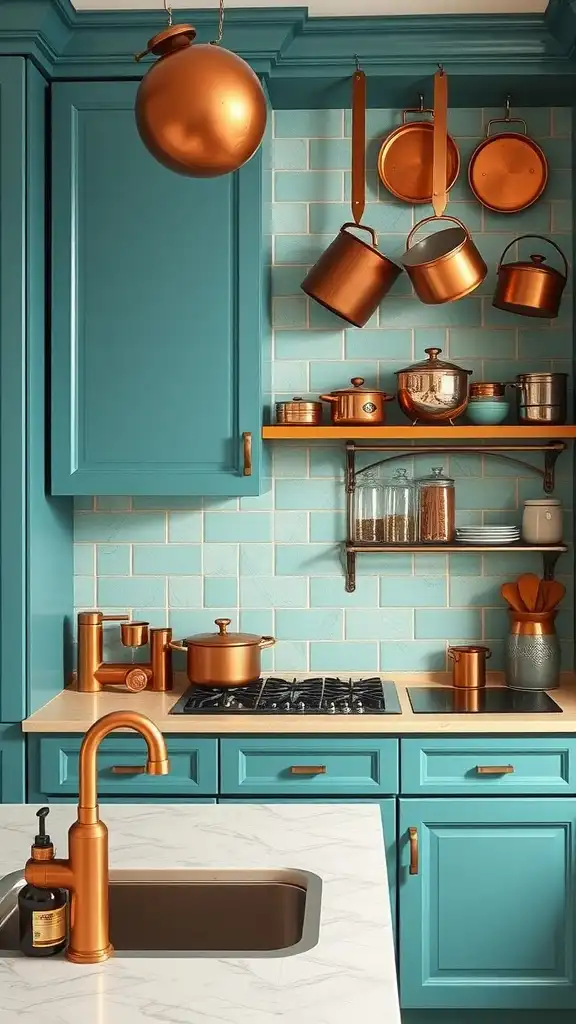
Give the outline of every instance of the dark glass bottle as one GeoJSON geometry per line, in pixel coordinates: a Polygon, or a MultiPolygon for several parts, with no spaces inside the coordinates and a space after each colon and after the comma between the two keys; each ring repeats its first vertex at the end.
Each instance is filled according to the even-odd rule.
{"type": "MultiPolygon", "coordinates": [[[[67,892],[59,888],[44,889],[28,884],[21,889],[18,897],[20,948],[24,955],[32,957],[43,957],[55,955],[63,950],[67,943],[67,892]]],[[[36,812],[39,819],[39,831],[31,848],[31,858],[36,861],[47,861],[54,859],[54,848],[46,831],[45,819],[50,810],[47,806],[36,812]]]]}

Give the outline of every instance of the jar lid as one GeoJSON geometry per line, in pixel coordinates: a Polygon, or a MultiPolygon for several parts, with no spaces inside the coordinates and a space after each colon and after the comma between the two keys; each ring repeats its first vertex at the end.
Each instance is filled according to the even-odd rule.
{"type": "Polygon", "coordinates": [[[525,500],[524,503],[525,506],[541,506],[545,507],[552,506],[560,506],[562,502],[558,499],[552,498],[550,499],[535,499],[525,500]]]}
{"type": "Polygon", "coordinates": [[[431,473],[428,475],[418,478],[417,482],[419,485],[424,484],[428,486],[443,486],[445,487],[454,485],[454,479],[444,474],[443,467],[433,467],[431,473]]]}
{"type": "Polygon", "coordinates": [[[453,373],[461,373],[472,374],[473,371],[464,369],[456,364],[438,358],[438,356],[443,350],[439,348],[431,347],[424,350],[427,354],[428,358],[413,364],[396,372],[399,373],[411,372],[419,370],[429,371],[432,370],[438,370],[447,371],[453,373]]]}
{"type": "Polygon", "coordinates": [[[330,392],[330,394],[335,396],[345,394],[353,394],[367,392],[374,394],[379,394],[386,395],[387,393],[376,388],[370,387],[363,387],[365,379],[361,377],[355,377],[351,379],[352,387],[346,388],[336,389],[330,392]]]}
{"type": "Polygon", "coordinates": [[[396,468],[393,473],[393,477],[386,481],[386,486],[391,487],[413,487],[413,481],[407,474],[407,470],[404,468],[396,468]]]}
{"type": "Polygon", "coordinates": [[[185,638],[184,643],[196,646],[219,647],[225,646],[229,647],[250,646],[254,646],[261,643],[262,636],[248,633],[227,633],[227,627],[232,623],[230,619],[222,618],[224,619],[216,619],[215,622],[219,629],[219,633],[206,633],[193,635],[185,638]]]}

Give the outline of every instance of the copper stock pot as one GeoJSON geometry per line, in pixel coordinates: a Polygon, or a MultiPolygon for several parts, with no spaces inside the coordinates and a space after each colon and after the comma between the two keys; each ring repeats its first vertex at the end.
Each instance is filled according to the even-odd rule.
{"type": "Polygon", "coordinates": [[[363,388],[364,378],[360,377],[351,378],[351,388],[333,390],[330,394],[319,395],[321,401],[331,403],[331,420],[334,425],[382,425],[385,421],[385,403],[391,400],[395,397],[377,389],[363,388]]]}
{"type": "Polygon", "coordinates": [[[190,682],[196,685],[226,687],[243,686],[261,677],[261,650],[273,646],[276,642],[274,637],[245,633],[227,633],[231,620],[224,618],[214,620],[220,632],[193,635],[178,642],[173,642],[169,645],[171,650],[187,652],[187,675],[190,682]]]}

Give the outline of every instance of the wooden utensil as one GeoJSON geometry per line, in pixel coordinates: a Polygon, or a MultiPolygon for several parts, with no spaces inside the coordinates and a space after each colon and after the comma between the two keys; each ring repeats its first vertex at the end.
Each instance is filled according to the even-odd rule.
{"type": "Polygon", "coordinates": [[[500,591],[502,596],[513,610],[521,612],[525,612],[527,609],[519,594],[517,583],[506,583],[501,586],[500,591]]]}
{"type": "Polygon", "coordinates": [[[518,578],[517,585],[520,597],[528,611],[535,611],[538,599],[538,594],[541,580],[534,573],[527,573],[522,575],[518,578]]]}
{"type": "Polygon", "coordinates": [[[542,611],[552,611],[563,599],[566,593],[566,589],[564,585],[554,580],[541,580],[540,588],[543,598],[542,611]]]}

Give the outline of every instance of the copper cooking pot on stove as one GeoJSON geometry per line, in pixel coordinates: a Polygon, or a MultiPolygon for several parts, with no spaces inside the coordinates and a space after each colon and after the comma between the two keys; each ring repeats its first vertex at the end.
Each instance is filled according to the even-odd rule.
{"type": "Polygon", "coordinates": [[[274,645],[276,641],[274,637],[245,633],[227,633],[231,620],[224,618],[214,620],[220,632],[197,634],[169,644],[170,650],[186,652],[187,656],[187,675],[191,684],[222,688],[244,686],[261,677],[261,651],[274,645]]]}
{"type": "Polygon", "coordinates": [[[329,394],[319,395],[320,399],[331,404],[331,417],[333,425],[355,425],[364,426],[385,424],[385,403],[391,400],[395,397],[377,389],[363,388],[364,378],[360,377],[351,378],[352,388],[338,389],[333,391],[329,394]]]}

